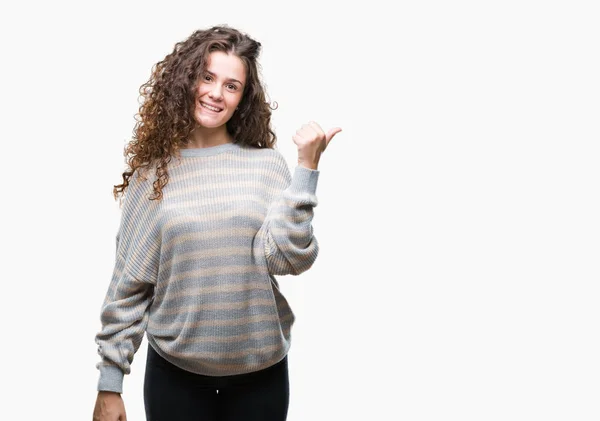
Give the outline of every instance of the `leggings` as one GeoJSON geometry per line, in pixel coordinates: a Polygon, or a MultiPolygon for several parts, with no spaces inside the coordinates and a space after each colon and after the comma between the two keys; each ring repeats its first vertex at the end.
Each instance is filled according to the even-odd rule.
{"type": "Polygon", "coordinates": [[[287,356],[275,365],[259,371],[238,375],[216,377],[196,374],[180,368],[167,361],[148,344],[148,350],[144,383],[144,402],[147,421],[286,421],[289,403],[289,384],[287,356]]]}

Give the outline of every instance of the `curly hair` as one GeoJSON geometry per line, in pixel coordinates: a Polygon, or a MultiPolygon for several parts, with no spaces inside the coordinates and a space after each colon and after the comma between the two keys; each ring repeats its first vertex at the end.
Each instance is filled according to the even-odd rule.
{"type": "Polygon", "coordinates": [[[261,44],[240,31],[225,25],[218,25],[205,30],[197,30],[184,41],[176,43],[173,51],[162,60],[153,66],[150,79],[140,87],[139,92],[144,99],[135,117],[136,121],[133,137],[124,150],[128,168],[122,173],[123,183],[114,186],[113,193],[115,200],[123,193],[129,184],[129,180],[137,169],[145,180],[144,172],[155,168],[156,179],[153,183],[153,194],[149,200],[162,200],[162,187],[168,183],[169,177],[167,166],[173,156],[179,156],[180,146],[186,144],[189,136],[197,124],[193,116],[199,80],[205,71],[210,53],[217,51],[235,55],[244,63],[247,83],[237,110],[226,123],[227,132],[231,135],[236,143],[262,148],[274,148],[277,138],[271,127],[271,111],[278,107],[272,108],[266,100],[266,90],[262,83],[259,71],[261,67],[257,60],[261,49],[261,44]]]}

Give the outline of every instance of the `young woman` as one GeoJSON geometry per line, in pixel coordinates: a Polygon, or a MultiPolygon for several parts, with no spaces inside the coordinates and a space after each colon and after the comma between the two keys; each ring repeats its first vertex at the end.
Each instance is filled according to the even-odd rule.
{"type": "Polygon", "coordinates": [[[287,359],[295,317],[274,275],[297,275],[311,268],[320,249],[312,227],[321,155],[340,127],[325,132],[315,121],[303,125],[292,138],[298,149],[298,163],[292,175],[282,154],[275,148],[276,136],[270,125],[271,111],[259,76],[257,59],[262,45],[238,30],[224,25],[194,32],[188,39],[175,45],[174,51],[153,68],[152,78],[139,89],[144,98],[133,140],[126,147],[128,167],[121,183],[114,188],[115,199],[123,193],[121,221],[116,238],[116,257],[113,275],[101,311],[102,328],[96,335],[100,360],[97,398],[93,416],[94,421],[114,421],[127,419],[121,394],[123,382],[145,333],[149,344],[144,382],[144,399],[147,421],[217,420],[286,420],[289,401],[289,387],[287,359]]]}

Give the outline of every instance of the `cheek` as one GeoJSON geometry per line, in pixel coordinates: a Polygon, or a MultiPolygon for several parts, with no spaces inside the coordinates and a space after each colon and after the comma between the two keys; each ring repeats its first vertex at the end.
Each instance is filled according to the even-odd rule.
{"type": "Polygon", "coordinates": [[[228,108],[232,108],[235,109],[240,102],[240,98],[237,96],[230,96],[226,98],[226,102],[228,106],[228,108]]]}
{"type": "Polygon", "coordinates": [[[241,103],[242,95],[240,95],[235,98],[234,102],[236,106],[240,104],[241,103]]]}
{"type": "Polygon", "coordinates": [[[197,99],[207,95],[208,94],[210,90],[205,87],[200,87],[200,88],[196,90],[196,97],[197,99]]]}

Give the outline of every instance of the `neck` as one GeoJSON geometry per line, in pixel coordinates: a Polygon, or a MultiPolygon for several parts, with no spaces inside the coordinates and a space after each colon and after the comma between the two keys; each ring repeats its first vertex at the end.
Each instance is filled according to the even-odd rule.
{"type": "Polygon", "coordinates": [[[193,130],[188,138],[190,142],[184,148],[202,148],[220,145],[227,143],[232,143],[233,139],[226,130],[226,125],[215,128],[207,128],[198,126],[193,130]]]}

